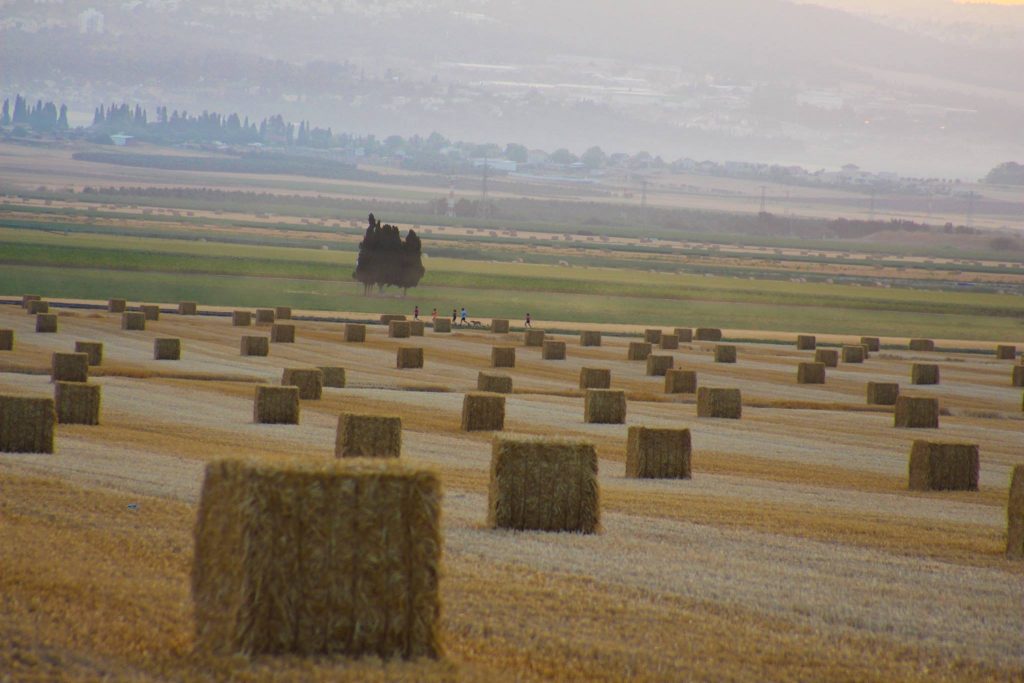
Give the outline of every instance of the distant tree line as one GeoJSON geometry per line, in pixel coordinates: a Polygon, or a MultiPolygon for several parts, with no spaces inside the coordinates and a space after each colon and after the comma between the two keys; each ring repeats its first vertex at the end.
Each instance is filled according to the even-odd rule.
{"type": "Polygon", "coordinates": [[[984,182],[991,184],[1016,185],[1024,185],[1024,165],[1013,162],[1005,162],[994,168],[985,177],[984,182]]]}
{"type": "Polygon", "coordinates": [[[27,100],[19,94],[15,98],[13,105],[13,110],[9,99],[5,98],[0,109],[0,126],[27,126],[39,132],[47,132],[69,129],[66,105],[61,104],[59,108],[52,102],[39,100],[34,105],[30,105],[27,100]]]}
{"type": "Polygon", "coordinates": [[[371,213],[368,218],[368,227],[360,244],[356,267],[352,277],[364,285],[364,294],[369,294],[375,286],[380,291],[389,286],[398,287],[405,291],[417,285],[425,273],[425,269],[422,263],[422,244],[414,230],[410,229],[404,241],[397,226],[382,223],[371,213]]]}

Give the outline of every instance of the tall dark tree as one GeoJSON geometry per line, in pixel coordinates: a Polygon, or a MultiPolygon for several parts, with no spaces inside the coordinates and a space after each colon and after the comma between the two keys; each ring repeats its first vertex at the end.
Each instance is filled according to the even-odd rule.
{"type": "Polygon", "coordinates": [[[411,229],[404,241],[397,226],[386,224],[382,225],[371,213],[368,219],[368,226],[363,239],[359,246],[359,254],[353,278],[364,285],[364,294],[369,294],[375,286],[380,291],[389,286],[400,287],[405,291],[418,285],[425,272],[422,262],[422,245],[418,236],[411,229]]]}
{"type": "Polygon", "coordinates": [[[57,123],[57,128],[61,130],[67,130],[69,127],[67,116],[67,106],[63,103],[60,108],[57,123]]]}
{"type": "Polygon", "coordinates": [[[9,99],[5,98],[2,105],[2,113],[0,113],[0,125],[6,126],[11,124],[10,110],[10,104],[9,99]]]}

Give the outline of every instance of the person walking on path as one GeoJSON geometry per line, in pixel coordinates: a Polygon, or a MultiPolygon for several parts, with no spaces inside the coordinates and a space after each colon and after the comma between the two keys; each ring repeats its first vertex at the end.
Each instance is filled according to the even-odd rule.
{"type": "Polygon", "coordinates": [[[532,328],[531,319],[531,315],[528,311],[526,314],[525,321],[525,327],[528,328],[532,328]]]}
{"type": "Polygon", "coordinates": [[[453,308],[452,317],[452,324],[454,325],[457,323],[458,319],[458,314],[457,309],[453,308]]]}
{"type": "Polygon", "coordinates": [[[432,313],[432,322],[436,322],[438,316],[438,312],[436,307],[434,307],[432,313]]]}
{"type": "Polygon", "coordinates": [[[460,326],[465,326],[467,323],[467,317],[468,313],[465,307],[461,307],[461,317],[460,326]]]}
{"type": "Polygon", "coordinates": [[[417,304],[414,308],[414,320],[419,320],[419,308],[417,304]]]}

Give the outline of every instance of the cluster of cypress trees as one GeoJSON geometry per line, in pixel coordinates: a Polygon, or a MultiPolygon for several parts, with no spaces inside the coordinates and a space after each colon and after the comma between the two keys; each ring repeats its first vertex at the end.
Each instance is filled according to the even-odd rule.
{"type": "Polygon", "coordinates": [[[374,286],[380,291],[389,286],[398,287],[405,291],[409,288],[417,286],[425,271],[422,261],[422,249],[421,240],[411,228],[403,240],[397,225],[383,224],[371,213],[368,218],[368,227],[360,244],[356,268],[352,277],[364,285],[364,294],[369,294],[374,286]]]}

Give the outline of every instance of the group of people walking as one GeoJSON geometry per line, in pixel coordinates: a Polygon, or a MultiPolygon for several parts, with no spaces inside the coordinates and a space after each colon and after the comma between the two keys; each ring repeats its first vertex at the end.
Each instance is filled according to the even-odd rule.
{"type": "MultiPolygon", "coordinates": [[[[459,309],[453,308],[452,313],[452,325],[464,326],[468,324],[468,311],[464,306],[459,309]]],[[[532,323],[531,314],[527,311],[524,324],[526,328],[532,328],[532,323]]],[[[414,308],[413,319],[420,320],[420,309],[417,304],[414,308]]],[[[432,320],[436,321],[438,317],[438,311],[436,307],[432,311],[432,320]]]]}

